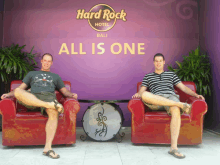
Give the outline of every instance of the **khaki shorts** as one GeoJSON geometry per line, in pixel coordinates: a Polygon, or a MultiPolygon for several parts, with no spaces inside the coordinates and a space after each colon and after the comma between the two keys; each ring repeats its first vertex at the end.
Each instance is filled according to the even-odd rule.
{"type": "MultiPolygon", "coordinates": [[[[48,92],[32,93],[28,91],[26,91],[34,95],[39,99],[46,102],[53,102],[56,98],[56,94],[54,93],[48,92]]],[[[45,110],[47,109],[43,107],[39,107],[31,106],[27,105],[17,99],[18,103],[25,106],[27,109],[28,107],[28,111],[41,111],[41,114],[45,116],[48,116],[45,110]]]]}
{"type": "MultiPolygon", "coordinates": [[[[169,116],[171,116],[170,107],[168,106],[162,106],[149,104],[145,102],[142,100],[144,104],[148,106],[151,110],[160,110],[158,111],[162,110],[162,111],[166,110],[169,116]]],[[[177,101],[175,102],[180,102],[179,97],[179,95],[167,94],[158,94],[158,96],[161,96],[170,100],[177,101]]],[[[181,115],[183,114],[183,110],[181,108],[181,115]]]]}

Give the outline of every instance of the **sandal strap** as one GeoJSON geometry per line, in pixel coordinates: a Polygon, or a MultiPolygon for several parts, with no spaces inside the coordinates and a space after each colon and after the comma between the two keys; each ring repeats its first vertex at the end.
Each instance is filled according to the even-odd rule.
{"type": "Polygon", "coordinates": [[[177,149],[173,149],[171,152],[173,152],[175,155],[176,153],[180,154],[180,153],[177,149]]]}
{"type": "Polygon", "coordinates": [[[192,105],[187,103],[184,103],[183,105],[183,109],[181,109],[185,112],[188,107],[189,109],[189,113],[191,111],[192,105]],[[190,107],[187,106],[188,104],[189,106],[190,107]]]}
{"type": "Polygon", "coordinates": [[[184,112],[187,108],[187,103],[184,103],[183,106],[183,110],[184,112]]]}
{"type": "Polygon", "coordinates": [[[57,106],[58,102],[57,100],[56,100],[54,100],[55,106],[54,104],[56,111],[58,108],[57,106]]]}
{"type": "MultiPolygon", "coordinates": [[[[61,104],[55,99],[54,101],[55,105],[54,105],[56,110],[58,111],[58,109],[57,104],[61,104]]],[[[60,113],[58,114],[63,113],[64,110],[60,111],[62,112],[57,112],[60,113]]]]}
{"type": "MultiPolygon", "coordinates": [[[[181,154],[178,150],[176,149],[174,149],[170,152],[173,152],[173,154],[177,156],[177,155],[175,154],[178,153],[176,154],[181,154]]],[[[185,158],[185,154],[184,156],[183,153],[182,156],[178,156],[179,157],[185,158]]]]}
{"type": "Polygon", "coordinates": [[[51,152],[55,155],[55,152],[53,150],[49,150],[46,154],[48,156],[49,156],[51,152]]]}

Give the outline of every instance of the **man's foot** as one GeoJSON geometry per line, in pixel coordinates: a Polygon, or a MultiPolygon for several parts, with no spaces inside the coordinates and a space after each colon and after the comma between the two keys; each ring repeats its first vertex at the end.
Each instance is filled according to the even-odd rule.
{"type": "Polygon", "coordinates": [[[183,111],[187,114],[190,114],[191,112],[192,105],[191,104],[183,103],[183,109],[182,107],[183,111]]]}
{"type": "Polygon", "coordinates": [[[48,150],[50,151],[44,151],[43,154],[44,155],[49,157],[53,159],[57,159],[61,157],[52,150],[48,150]]]}
{"type": "Polygon", "coordinates": [[[56,100],[54,100],[54,104],[55,102],[54,106],[56,110],[60,113],[63,113],[64,111],[64,107],[61,105],[63,104],[61,104],[56,100]]]}
{"type": "Polygon", "coordinates": [[[64,107],[61,105],[63,104],[61,104],[56,100],[52,101],[54,102],[48,102],[48,107],[45,108],[50,108],[54,109],[55,108],[59,113],[63,113],[64,111],[64,107]]]}
{"type": "Polygon", "coordinates": [[[168,153],[174,156],[175,157],[180,159],[185,158],[185,155],[184,155],[177,151],[179,150],[176,149],[171,149],[168,153]]]}

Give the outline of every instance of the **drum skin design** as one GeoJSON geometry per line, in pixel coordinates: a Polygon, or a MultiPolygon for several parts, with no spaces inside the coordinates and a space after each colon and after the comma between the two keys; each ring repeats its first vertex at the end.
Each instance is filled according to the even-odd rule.
{"type": "Polygon", "coordinates": [[[94,140],[99,141],[106,141],[112,139],[119,131],[123,123],[124,119],[123,114],[119,106],[113,103],[99,103],[93,105],[88,108],[84,114],[82,122],[83,122],[83,126],[84,130],[87,135],[88,136],[94,140]]]}

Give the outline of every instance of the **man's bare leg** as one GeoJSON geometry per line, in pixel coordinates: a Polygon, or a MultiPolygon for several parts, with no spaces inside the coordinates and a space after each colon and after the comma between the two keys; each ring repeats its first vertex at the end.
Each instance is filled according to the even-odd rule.
{"type": "MultiPolygon", "coordinates": [[[[170,100],[161,96],[155,95],[149,92],[145,91],[145,93],[144,91],[141,97],[144,102],[155,105],[166,106],[176,106],[182,109],[183,109],[184,103],[180,102],[175,102],[177,101],[170,100]]],[[[186,111],[187,113],[189,110],[189,108],[187,108],[186,111]]]]}
{"type": "MultiPolygon", "coordinates": [[[[46,111],[48,115],[48,121],[47,121],[45,129],[46,133],[46,142],[43,152],[48,152],[46,151],[52,150],[52,142],[54,138],[57,128],[58,122],[58,112],[54,109],[46,109],[46,111]]],[[[51,153],[49,154],[53,157],[55,157],[59,154],[55,154],[51,153]]]]}
{"type": "MultiPolygon", "coordinates": [[[[180,108],[179,108],[175,106],[171,107],[170,106],[171,118],[170,128],[171,134],[171,146],[170,151],[174,150],[172,149],[177,149],[178,151],[177,144],[180,130],[181,122],[180,108]]],[[[183,156],[183,154],[180,154],[176,153],[177,156],[183,156]]]]}
{"type": "MultiPolygon", "coordinates": [[[[17,99],[27,105],[32,106],[41,107],[50,108],[54,109],[55,107],[54,108],[55,103],[53,102],[45,102],[41,100],[40,100],[32,94],[28,92],[25,90],[18,88],[16,88],[14,94],[17,99]]],[[[60,104],[57,104],[58,109],[59,113],[62,109],[64,107],[60,104]]]]}

